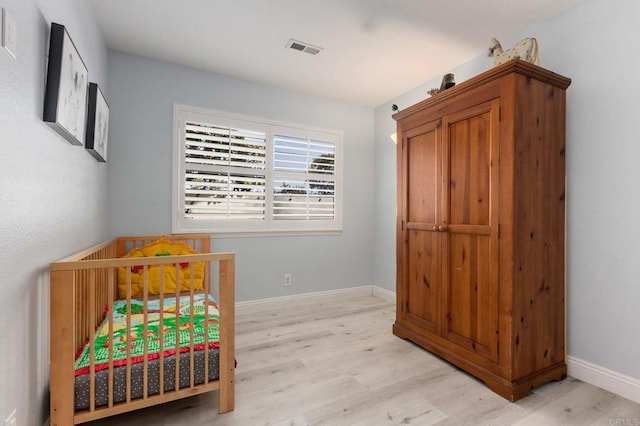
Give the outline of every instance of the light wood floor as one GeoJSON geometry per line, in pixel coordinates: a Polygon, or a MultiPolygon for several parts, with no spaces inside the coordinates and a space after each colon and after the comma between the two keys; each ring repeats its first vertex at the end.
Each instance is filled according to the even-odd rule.
{"type": "Polygon", "coordinates": [[[570,377],[563,381],[547,384],[517,403],[511,403],[493,393],[481,382],[416,346],[391,334],[395,309],[392,304],[373,297],[364,297],[325,304],[296,302],[284,310],[269,310],[237,316],[236,330],[237,358],[235,411],[218,416],[216,392],[90,423],[94,425],[276,425],[280,426],[317,425],[574,425],[639,426],[640,422],[640,405],[570,377]]]}

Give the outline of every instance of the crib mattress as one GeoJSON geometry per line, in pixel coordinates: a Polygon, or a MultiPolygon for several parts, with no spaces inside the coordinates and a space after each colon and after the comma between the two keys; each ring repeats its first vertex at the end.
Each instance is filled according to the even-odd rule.
{"type": "Polygon", "coordinates": [[[129,356],[137,362],[141,361],[145,352],[148,359],[158,358],[161,347],[166,355],[171,355],[176,351],[185,352],[192,345],[199,349],[203,348],[206,341],[211,348],[217,346],[219,341],[219,312],[215,301],[212,296],[199,293],[194,295],[192,302],[190,295],[178,297],[167,297],[162,300],[156,299],[146,302],[136,299],[114,301],[113,312],[107,314],[97,329],[93,341],[93,356],[88,342],[79,353],[74,365],[77,376],[88,372],[92,355],[96,371],[108,367],[110,353],[112,354],[114,365],[123,365],[129,356]],[[110,340],[113,346],[110,349],[110,340]]]}
{"type": "MultiPolygon", "coordinates": [[[[75,406],[76,410],[88,409],[90,398],[90,379],[89,374],[83,374],[75,377],[75,406]]],[[[95,407],[107,406],[108,400],[108,369],[95,372],[95,407]]],[[[126,366],[114,367],[113,403],[125,402],[126,398],[126,366]]],[[[136,399],[143,396],[143,362],[131,365],[131,399],[136,399]]],[[[160,359],[148,360],[148,396],[159,394],[160,388],[159,373],[160,359]]],[[[164,392],[175,390],[175,355],[171,355],[164,358],[164,392]]],[[[184,352],[180,354],[179,371],[179,387],[184,388],[190,386],[190,352],[184,352]]],[[[204,368],[205,350],[194,351],[194,384],[204,384],[204,368]]],[[[209,351],[209,381],[217,380],[219,376],[219,348],[213,348],[209,351]]]]}
{"type": "Polygon", "coordinates": [[[90,369],[92,356],[95,373],[95,406],[99,407],[108,404],[108,377],[109,355],[113,357],[114,386],[112,398],[114,403],[126,401],[126,363],[131,361],[131,399],[143,397],[144,358],[148,361],[148,395],[158,394],[160,389],[160,353],[162,349],[164,364],[164,391],[174,390],[176,354],[180,357],[179,388],[190,386],[190,352],[193,347],[194,359],[194,384],[204,383],[205,342],[209,348],[209,381],[218,379],[219,342],[219,312],[215,301],[211,295],[196,293],[193,297],[189,295],[167,297],[162,299],[152,298],[146,302],[136,299],[114,301],[112,313],[106,312],[104,319],[97,329],[93,339],[93,355],[88,341],[75,360],[75,409],[89,409],[90,369]]]}

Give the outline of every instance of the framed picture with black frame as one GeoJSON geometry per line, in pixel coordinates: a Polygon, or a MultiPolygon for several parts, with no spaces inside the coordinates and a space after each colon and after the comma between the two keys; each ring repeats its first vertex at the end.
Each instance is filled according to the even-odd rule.
{"type": "Polygon", "coordinates": [[[52,23],[51,28],[47,76],[44,100],[43,121],[51,127],[73,145],[84,145],[85,137],[85,126],[87,107],[88,81],[88,70],[68,33],[63,25],[52,23]]]}
{"type": "Polygon", "coordinates": [[[100,162],[107,162],[108,127],[109,119],[109,107],[99,86],[95,83],[90,83],[89,87],[85,148],[100,162]]]}

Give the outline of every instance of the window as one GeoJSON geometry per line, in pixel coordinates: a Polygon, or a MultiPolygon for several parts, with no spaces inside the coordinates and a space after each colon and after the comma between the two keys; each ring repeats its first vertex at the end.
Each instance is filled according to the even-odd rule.
{"type": "Polygon", "coordinates": [[[329,233],[341,231],[342,223],[341,182],[341,133],[267,121],[259,118],[238,116],[216,111],[203,110],[181,105],[174,105],[174,167],[173,232],[203,232],[231,234],[264,233],[270,234],[293,233],[329,233]]]}

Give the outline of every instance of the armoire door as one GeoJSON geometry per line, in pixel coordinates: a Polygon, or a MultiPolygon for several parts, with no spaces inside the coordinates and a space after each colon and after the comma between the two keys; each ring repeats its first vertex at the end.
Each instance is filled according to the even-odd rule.
{"type": "Polygon", "coordinates": [[[404,133],[402,161],[404,169],[402,186],[403,198],[401,204],[405,210],[401,212],[404,222],[403,238],[404,254],[401,267],[404,274],[402,290],[404,294],[400,295],[404,301],[401,311],[404,319],[422,330],[440,335],[441,309],[441,236],[437,229],[437,224],[441,221],[440,204],[442,195],[441,184],[441,160],[442,152],[441,127],[439,119],[404,133]]]}
{"type": "Polygon", "coordinates": [[[498,159],[499,141],[499,100],[497,99],[443,117],[443,197],[442,210],[444,230],[442,234],[443,260],[442,276],[443,290],[443,337],[487,359],[498,362],[498,195],[499,163],[498,159]]]}

